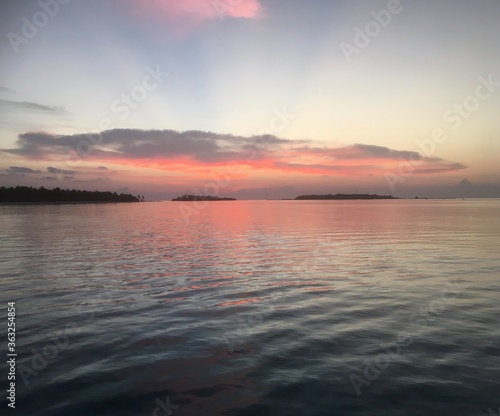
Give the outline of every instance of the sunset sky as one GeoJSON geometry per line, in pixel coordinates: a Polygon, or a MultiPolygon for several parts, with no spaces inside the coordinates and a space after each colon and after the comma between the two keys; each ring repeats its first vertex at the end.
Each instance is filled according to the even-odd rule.
{"type": "Polygon", "coordinates": [[[494,0],[359,1],[355,0],[51,0],[29,1],[9,0],[0,2],[0,184],[125,191],[155,199],[169,198],[184,193],[206,193],[243,198],[288,198],[307,193],[367,192],[399,196],[460,197],[500,197],[500,24],[500,1],[494,0]]]}

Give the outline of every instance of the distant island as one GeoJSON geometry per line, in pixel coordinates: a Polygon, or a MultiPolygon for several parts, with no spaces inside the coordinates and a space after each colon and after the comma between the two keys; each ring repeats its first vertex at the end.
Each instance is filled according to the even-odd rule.
{"type": "Polygon", "coordinates": [[[392,196],[381,196],[373,194],[374,195],[366,194],[339,194],[334,195],[330,194],[324,195],[304,195],[296,197],[295,200],[369,200],[390,199],[399,199],[392,196]]]}
{"type": "Polygon", "coordinates": [[[171,200],[174,201],[233,201],[237,200],[235,198],[221,197],[216,196],[196,195],[190,195],[186,194],[173,199],[171,200]]]}
{"type": "Polygon", "coordinates": [[[58,203],[113,203],[136,202],[144,201],[144,197],[139,195],[135,196],[129,194],[106,191],[95,191],[60,189],[61,188],[47,189],[43,187],[37,188],[22,186],[17,186],[8,188],[0,187],[0,203],[58,203]]]}

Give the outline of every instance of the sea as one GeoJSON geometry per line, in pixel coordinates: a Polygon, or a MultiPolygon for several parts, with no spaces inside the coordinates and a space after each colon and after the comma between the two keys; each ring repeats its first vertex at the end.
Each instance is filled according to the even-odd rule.
{"type": "Polygon", "coordinates": [[[277,415],[492,416],[500,413],[500,200],[454,200],[152,202],[146,203],[0,206],[0,276],[2,365],[0,407],[1,415],[145,416],[217,415],[238,416],[277,415]],[[15,410],[11,408],[7,332],[8,302],[15,302],[15,410]]]}

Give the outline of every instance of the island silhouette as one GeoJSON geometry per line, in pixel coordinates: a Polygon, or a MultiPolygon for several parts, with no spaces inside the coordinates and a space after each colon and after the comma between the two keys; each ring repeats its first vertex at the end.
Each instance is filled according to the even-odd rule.
{"type": "Polygon", "coordinates": [[[47,189],[43,187],[38,188],[23,186],[17,186],[8,188],[4,187],[0,187],[0,203],[93,203],[113,203],[140,202],[144,201],[144,197],[139,195],[135,196],[130,194],[112,192],[108,191],[95,191],[60,189],[62,188],[47,189]]]}
{"type": "Polygon", "coordinates": [[[172,201],[235,201],[236,199],[234,198],[222,197],[206,195],[191,195],[185,194],[183,195],[172,199],[172,201]]]}
{"type": "Polygon", "coordinates": [[[374,194],[341,194],[339,193],[334,195],[333,194],[319,195],[304,195],[296,197],[295,200],[368,200],[389,199],[399,199],[390,195],[382,196],[374,194]]]}
{"type": "MultiPolygon", "coordinates": [[[[93,191],[55,188],[53,189],[47,189],[43,187],[37,188],[25,186],[8,187],[0,187],[0,203],[93,203],[144,202],[144,196],[113,192],[109,191],[93,191]]],[[[363,194],[338,194],[310,195],[302,195],[290,200],[390,200],[399,198],[389,195],[363,194]]],[[[197,195],[185,194],[172,199],[172,201],[236,201],[236,198],[214,196],[210,195],[197,195]]]]}

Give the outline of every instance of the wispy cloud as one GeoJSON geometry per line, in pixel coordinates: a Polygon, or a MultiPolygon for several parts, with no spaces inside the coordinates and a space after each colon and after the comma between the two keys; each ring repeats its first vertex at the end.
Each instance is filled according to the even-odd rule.
{"type": "Polygon", "coordinates": [[[32,102],[22,101],[15,101],[0,99],[0,108],[4,111],[9,110],[23,112],[39,112],[60,114],[65,113],[65,109],[62,107],[50,106],[36,103],[32,102]]]}
{"type": "Polygon", "coordinates": [[[0,93],[4,93],[13,94],[16,92],[14,90],[7,87],[1,86],[0,87],[0,93]]]}
{"type": "Polygon", "coordinates": [[[14,175],[21,174],[26,174],[41,173],[41,171],[40,170],[36,170],[26,167],[12,166],[5,170],[8,174],[14,175]]]}
{"type": "MultiPolygon", "coordinates": [[[[254,170],[289,171],[305,174],[318,174],[352,176],[382,175],[389,169],[397,167],[403,160],[411,159],[419,162],[414,174],[431,175],[465,169],[465,165],[435,157],[425,157],[414,151],[395,150],[380,146],[358,144],[339,147],[320,146],[313,141],[302,141],[290,140],[269,135],[249,137],[198,131],[115,129],[99,133],[101,143],[81,158],[102,162],[109,162],[126,165],[150,167],[173,171],[186,168],[200,168],[214,166],[222,166],[228,163],[238,163],[254,170]]],[[[68,148],[76,152],[81,148],[88,148],[90,144],[88,135],[57,135],[41,132],[31,132],[18,135],[17,148],[3,150],[3,152],[23,157],[27,159],[48,160],[55,160],[68,157],[68,148]]],[[[57,173],[70,174],[74,172],[54,168],[48,168],[49,173],[57,173]]]]}
{"type": "Polygon", "coordinates": [[[373,145],[356,144],[351,146],[345,147],[342,149],[337,149],[332,156],[336,159],[359,159],[370,158],[384,159],[388,160],[400,157],[407,158],[415,158],[415,160],[420,160],[421,156],[416,152],[395,150],[385,147],[373,145]]]}
{"type": "Polygon", "coordinates": [[[61,169],[53,167],[48,167],[47,170],[48,173],[55,174],[60,174],[71,175],[75,173],[77,173],[73,170],[69,170],[61,169]]]}

